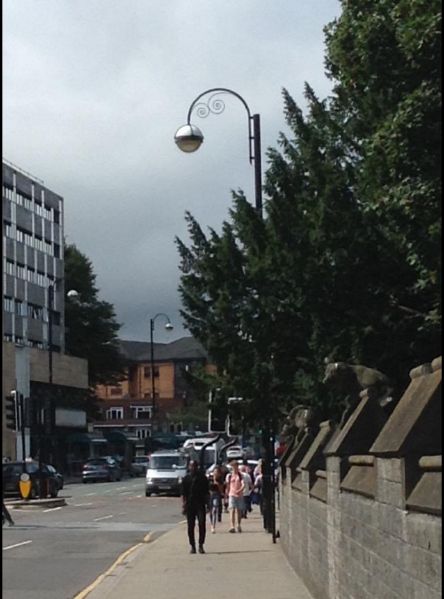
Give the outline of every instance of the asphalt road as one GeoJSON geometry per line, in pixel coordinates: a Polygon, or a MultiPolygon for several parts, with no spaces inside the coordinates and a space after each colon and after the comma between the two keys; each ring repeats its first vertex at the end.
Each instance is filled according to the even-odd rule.
{"type": "Polygon", "coordinates": [[[3,557],[3,571],[2,592],[4,599],[71,599],[112,565],[119,555],[129,548],[145,539],[149,532],[151,539],[165,532],[182,520],[180,499],[176,497],[157,496],[145,497],[143,477],[110,483],[77,484],[67,485],[58,495],[66,498],[67,506],[45,509],[12,509],[11,514],[16,524],[13,528],[4,524],[2,537],[3,557]]]}

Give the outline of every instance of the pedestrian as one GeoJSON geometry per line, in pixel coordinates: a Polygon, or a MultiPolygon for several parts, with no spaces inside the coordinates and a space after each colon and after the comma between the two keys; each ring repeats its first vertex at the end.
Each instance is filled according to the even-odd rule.
{"type": "Polygon", "coordinates": [[[228,497],[228,507],[230,514],[230,518],[231,526],[228,532],[232,533],[236,532],[236,528],[239,533],[242,532],[241,525],[241,520],[244,502],[243,501],[243,492],[245,486],[243,476],[239,469],[239,465],[237,460],[233,460],[229,463],[233,471],[226,476],[226,494],[228,497]]]}
{"type": "Polygon", "coordinates": [[[263,500],[263,480],[262,467],[261,465],[257,471],[255,468],[256,474],[254,481],[253,492],[252,502],[259,505],[261,515],[263,515],[263,507],[264,509],[263,500]]]}
{"type": "Polygon", "coordinates": [[[197,461],[193,460],[189,462],[189,472],[184,478],[182,482],[182,490],[183,514],[187,516],[188,533],[188,537],[191,548],[190,553],[196,554],[195,531],[195,524],[197,518],[199,534],[198,543],[198,550],[201,554],[205,553],[204,547],[206,532],[206,513],[209,500],[209,482],[204,472],[200,469],[197,461]]]}
{"type": "Polygon", "coordinates": [[[223,505],[225,501],[225,479],[224,472],[221,466],[217,465],[213,472],[213,483],[217,485],[221,499],[219,507],[218,518],[217,517],[218,522],[222,522],[222,517],[223,505]]]}
{"type": "Polygon", "coordinates": [[[8,522],[9,526],[14,526],[15,523],[14,522],[7,508],[3,499],[2,500],[2,524],[4,524],[5,518],[8,522]]]}
{"type": "Polygon", "coordinates": [[[251,504],[251,495],[253,487],[252,479],[249,473],[249,468],[247,463],[239,467],[244,481],[243,501],[244,502],[242,514],[242,518],[247,518],[247,514],[252,511],[251,504]]]}
{"type": "Polygon", "coordinates": [[[214,534],[216,531],[216,523],[219,518],[220,507],[222,503],[222,497],[219,490],[219,486],[213,482],[210,486],[210,514],[211,532],[214,534]]]}

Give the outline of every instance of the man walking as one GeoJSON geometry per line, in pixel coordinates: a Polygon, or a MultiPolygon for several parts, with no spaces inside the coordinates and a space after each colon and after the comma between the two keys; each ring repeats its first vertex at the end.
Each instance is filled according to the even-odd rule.
{"type": "Polygon", "coordinates": [[[232,460],[230,464],[232,471],[227,475],[226,482],[226,493],[228,496],[228,506],[230,513],[231,526],[229,530],[230,533],[236,533],[236,523],[237,525],[237,531],[242,533],[241,522],[242,513],[244,508],[243,494],[245,486],[244,479],[239,467],[237,460],[232,460]]]}
{"type": "Polygon", "coordinates": [[[203,471],[199,469],[199,465],[196,461],[192,460],[189,465],[189,473],[183,478],[182,485],[183,513],[187,518],[189,543],[191,547],[190,553],[196,554],[195,533],[195,527],[196,517],[198,522],[199,536],[198,550],[201,554],[205,553],[204,547],[206,532],[206,513],[209,497],[209,482],[203,471]]]}

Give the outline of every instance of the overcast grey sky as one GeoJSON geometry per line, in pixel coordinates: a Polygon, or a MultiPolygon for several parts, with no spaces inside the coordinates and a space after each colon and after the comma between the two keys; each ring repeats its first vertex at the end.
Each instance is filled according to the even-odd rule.
{"type": "Polygon", "coordinates": [[[322,99],[328,95],[332,85],[325,76],[323,27],[341,13],[338,0],[3,0],[3,157],[43,180],[46,186],[64,197],[66,239],[92,260],[101,298],[114,304],[123,339],[149,341],[149,319],[161,311],[168,314],[176,329],[170,334],[163,331],[163,322],[156,320],[155,341],[164,342],[186,335],[179,313],[179,258],[173,237],[188,241],[184,215],[188,209],[206,231],[208,225],[218,230],[231,205],[231,190],[243,189],[254,204],[253,170],[248,161],[247,113],[238,99],[226,96],[224,114],[192,119],[205,135],[204,145],[195,154],[180,153],[173,140],[176,129],[185,123],[190,103],[207,88],[224,87],[235,90],[261,118],[263,171],[267,146],[275,146],[280,131],[285,131],[281,91],[284,86],[303,108],[303,85],[307,80],[322,99]]]}

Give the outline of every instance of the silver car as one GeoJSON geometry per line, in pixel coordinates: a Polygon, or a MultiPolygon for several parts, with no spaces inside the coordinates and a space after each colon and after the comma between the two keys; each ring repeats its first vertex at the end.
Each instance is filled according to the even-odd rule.
{"type": "Polygon", "coordinates": [[[114,459],[108,456],[106,457],[92,458],[86,461],[83,467],[82,476],[82,482],[86,484],[89,480],[95,482],[99,480],[112,482],[113,481],[120,481],[122,475],[120,467],[114,459]]]}

